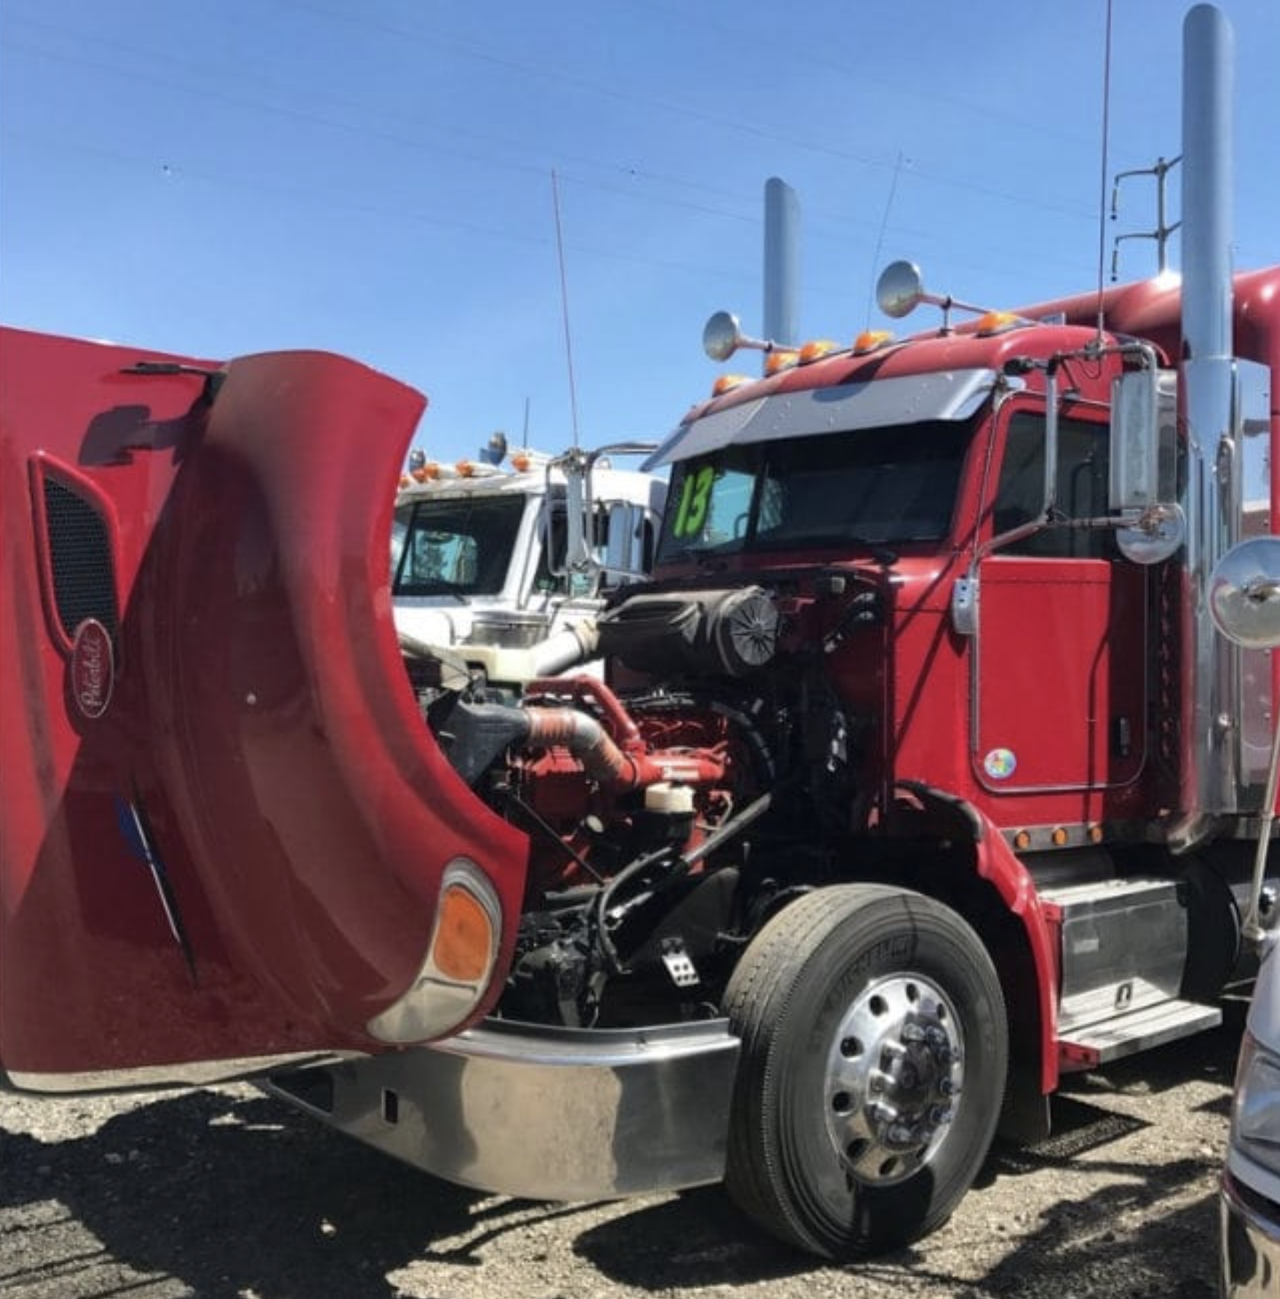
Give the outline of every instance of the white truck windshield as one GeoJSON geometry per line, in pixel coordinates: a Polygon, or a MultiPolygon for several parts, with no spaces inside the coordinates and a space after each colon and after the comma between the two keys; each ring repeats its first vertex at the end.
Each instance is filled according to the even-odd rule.
{"type": "Polygon", "coordinates": [[[503,590],[527,499],[522,494],[464,499],[421,499],[400,505],[396,510],[391,553],[392,596],[427,596],[439,594],[474,595],[497,595],[503,590]]]}

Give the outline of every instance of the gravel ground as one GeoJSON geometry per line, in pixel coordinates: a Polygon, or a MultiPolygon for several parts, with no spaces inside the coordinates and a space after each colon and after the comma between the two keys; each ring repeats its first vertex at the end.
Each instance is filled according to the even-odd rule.
{"type": "Polygon", "coordinates": [[[742,1221],[717,1188],[587,1206],[518,1201],[462,1190],[398,1165],[246,1086],[154,1094],[53,1100],[0,1096],[0,1290],[10,1299],[79,1299],[126,1295],[134,1299],[551,1299],[704,1299],[731,1295],[779,1299],[926,1297],[930,1299],[1208,1299],[1216,1293],[1216,1182],[1226,1140],[1230,1087],[1244,1014],[1236,1003],[1222,1029],[1071,1081],[1054,1102],[1056,1135],[1036,1150],[998,1150],[949,1224],[916,1247],[857,1267],[820,1266],[769,1242],[742,1221]]]}

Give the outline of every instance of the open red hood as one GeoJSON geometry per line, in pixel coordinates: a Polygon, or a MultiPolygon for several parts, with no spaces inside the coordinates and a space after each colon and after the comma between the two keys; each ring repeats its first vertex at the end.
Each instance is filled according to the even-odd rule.
{"type": "Polygon", "coordinates": [[[309,352],[249,356],[226,365],[3,328],[0,332],[0,1004],[0,1072],[20,1086],[70,1088],[125,1069],[136,1079],[193,1076],[171,1066],[211,1060],[215,1077],[289,1054],[360,1049],[445,1034],[478,1017],[491,1003],[512,948],[527,860],[526,838],[488,811],[449,766],[421,719],[398,653],[388,587],[391,511],[400,464],[425,402],[416,391],[340,356],[309,352]],[[484,958],[440,968],[431,951],[443,880],[462,885],[462,906],[451,908],[468,941],[489,944],[484,958]]]}

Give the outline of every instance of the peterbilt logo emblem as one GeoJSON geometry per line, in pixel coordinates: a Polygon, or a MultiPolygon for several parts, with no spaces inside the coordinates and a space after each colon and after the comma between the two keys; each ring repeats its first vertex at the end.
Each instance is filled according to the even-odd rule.
{"type": "Polygon", "coordinates": [[[104,625],[96,619],[87,618],[77,626],[73,640],[70,664],[70,685],[72,698],[81,714],[87,719],[96,720],[104,714],[110,702],[114,683],[114,655],[110,635],[104,625]]]}

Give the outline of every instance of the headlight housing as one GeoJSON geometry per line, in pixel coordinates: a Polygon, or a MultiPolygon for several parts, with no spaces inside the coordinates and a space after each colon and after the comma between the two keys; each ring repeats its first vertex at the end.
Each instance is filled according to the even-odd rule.
{"type": "Polygon", "coordinates": [[[1280,1057],[1246,1031],[1242,1041],[1233,1100],[1230,1141],[1236,1150],[1274,1175],[1280,1176],[1280,1057]]]}
{"type": "Polygon", "coordinates": [[[403,995],[366,1024],[370,1035],[391,1045],[416,1045],[455,1032],[473,1015],[489,989],[499,951],[502,928],[502,912],[498,895],[479,867],[467,857],[455,857],[444,870],[431,939],[418,975],[403,995]]]}

